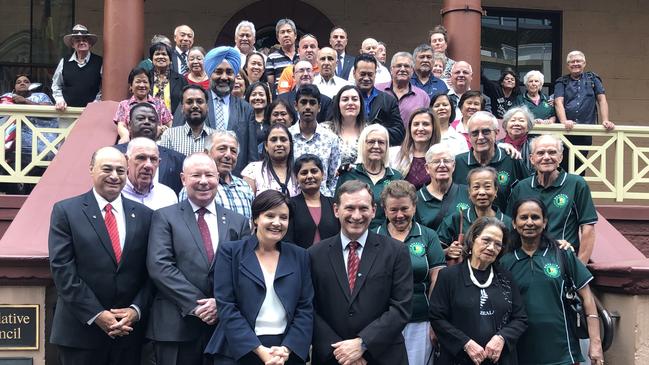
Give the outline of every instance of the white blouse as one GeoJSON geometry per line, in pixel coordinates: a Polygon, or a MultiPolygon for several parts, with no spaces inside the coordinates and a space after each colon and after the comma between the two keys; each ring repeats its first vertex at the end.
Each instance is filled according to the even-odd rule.
{"type": "Polygon", "coordinates": [[[287,325],[287,314],[281,302],[274,289],[274,275],[272,275],[266,271],[262,267],[262,271],[266,288],[266,294],[263,302],[255,322],[255,333],[257,336],[266,335],[280,335],[284,333],[287,325]]]}

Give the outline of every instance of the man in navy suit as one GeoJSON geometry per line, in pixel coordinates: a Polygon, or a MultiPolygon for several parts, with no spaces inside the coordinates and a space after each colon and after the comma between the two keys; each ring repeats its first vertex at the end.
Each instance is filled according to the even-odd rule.
{"type": "Polygon", "coordinates": [[[408,361],[402,331],[409,320],[413,287],[411,263],[408,250],[405,245],[393,239],[370,232],[368,227],[375,214],[376,207],[370,187],[365,183],[354,180],[341,185],[335,195],[334,213],[340,221],[341,231],[339,235],[323,240],[309,249],[314,290],[314,327],[312,365],[350,364],[355,365],[407,365],[408,361]]]}
{"type": "MultiPolygon", "coordinates": [[[[160,127],[159,117],[151,104],[145,102],[134,105],[130,111],[128,127],[131,139],[139,137],[145,137],[155,141],[157,136],[159,125],[160,127]]],[[[170,187],[177,195],[182,188],[182,184],[180,180],[180,174],[182,170],[182,164],[185,158],[183,154],[162,146],[158,146],[160,157],[160,164],[158,168],[158,182],[170,187]]],[[[126,153],[128,143],[124,143],[113,146],[123,153],[126,153]]]]}
{"type": "Polygon", "coordinates": [[[150,304],[152,292],[145,265],[150,221],[152,212],[147,207],[122,197],[121,193],[126,181],[127,164],[125,156],[114,147],[105,147],[95,152],[91,160],[90,169],[94,188],[87,193],[58,202],[53,206],[48,242],[50,265],[58,297],[55,309],[50,341],[58,346],[61,363],[65,365],[104,364],[139,364],[143,331],[141,319],[145,316],[150,304]]]}
{"type": "Polygon", "coordinates": [[[151,225],[147,263],[149,274],[157,290],[151,310],[151,317],[146,336],[153,341],[158,365],[177,364],[209,364],[208,360],[202,355],[217,320],[216,304],[213,295],[214,256],[220,242],[240,240],[250,234],[249,222],[246,218],[215,203],[219,175],[214,160],[204,153],[195,153],[186,158],[183,167],[182,180],[189,198],[177,204],[154,212],[151,225]]]}
{"type": "Polygon", "coordinates": [[[335,73],[335,75],[343,79],[348,80],[350,72],[354,64],[355,57],[346,53],[346,49],[348,41],[348,37],[346,31],[341,27],[334,27],[330,33],[330,45],[336,52],[338,57],[337,60],[337,67],[335,73]]]}

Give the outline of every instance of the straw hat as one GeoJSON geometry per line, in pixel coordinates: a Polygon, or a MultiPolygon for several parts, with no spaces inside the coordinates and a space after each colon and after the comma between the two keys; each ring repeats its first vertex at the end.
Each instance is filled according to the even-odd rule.
{"type": "Polygon", "coordinates": [[[84,37],[88,37],[90,46],[93,46],[97,41],[99,37],[95,34],[89,33],[88,29],[84,25],[78,24],[72,28],[72,33],[64,36],[63,40],[65,45],[73,49],[73,38],[81,36],[84,37]]]}

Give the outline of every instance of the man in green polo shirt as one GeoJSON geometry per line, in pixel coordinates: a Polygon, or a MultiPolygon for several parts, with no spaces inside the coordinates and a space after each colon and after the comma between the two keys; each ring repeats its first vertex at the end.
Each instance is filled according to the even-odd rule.
{"type": "Polygon", "coordinates": [[[471,169],[482,166],[489,166],[494,168],[498,173],[498,194],[494,204],[501,210],[504,211],[507,205],[507,200],[510,194],[512,186],[518,181],[528,177],[530,174],[525,167],[521,159],[512,159],[502,148],[496,146],[496,138],[498,127],[498,121],[491,113],[483,111],[479,111],[472,116],[467,123],[467,127],[469,134],[472,147],[469,151],[456,156],[455,160],[456,164],[452,179],[458,184],[467,184],[467,174],[471,169]]]}
{"type": "Polygon", "coordinates": [[[512,212],[513,204],[519,199],[525,197],[538,197],[547,206],[548,231],[556,240],[566,240],[574,246],[579,258],[584,264],[588,263],[593,250],[595,239],[595,231],[594,226],[598,219],[589,187],[583,177],[568,173],[559,167],[563,157],[563,145],[560,139],[552,135],[543,135],[531,140],[530,147],[531,152],[530,161],[536,170],[536,174],[519,182],[512,190],[507,210],[508,214],[512,212]]]}

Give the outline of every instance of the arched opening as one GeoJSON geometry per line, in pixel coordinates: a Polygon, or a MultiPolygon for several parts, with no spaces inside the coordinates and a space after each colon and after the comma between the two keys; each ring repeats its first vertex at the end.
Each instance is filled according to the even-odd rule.
{"type": "Polygon", "coordinates": [[[305,33],[311,33],[317,37],[320,47],[328,44],[329,34],[334,25],[324,13],[312,6],[299,0],[261,0],[246,6],[231,17],[229,21],[224,25],[216,40],[215,45],[233,44],[235,28],[240,21],[245,20],[253,22],[256,28],[256,41],[255,46],[258,50],[262,47],[270,47],[277,43],[275,35],[275,23],[282,18],[288,18],[293,20],[297,25],[298,38],[305,33]]]}

